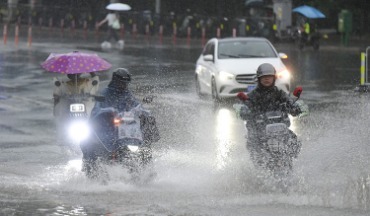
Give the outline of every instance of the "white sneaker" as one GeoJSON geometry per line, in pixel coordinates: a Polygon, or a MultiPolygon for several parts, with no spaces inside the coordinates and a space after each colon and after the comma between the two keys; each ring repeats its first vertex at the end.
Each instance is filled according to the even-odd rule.
{"type": "Polygon", "coordinates": [[[104,49],[111,49],[112,46],[110,42],[106,41],[105,41],[101,44],[101,48],[104,49]]]}
{"type": "Polygon", "coordinates": [[[120,40],[116,43],[118,43],[118,48],[121,50],[123,50],[124,46],[124,40],[120,40]]]}

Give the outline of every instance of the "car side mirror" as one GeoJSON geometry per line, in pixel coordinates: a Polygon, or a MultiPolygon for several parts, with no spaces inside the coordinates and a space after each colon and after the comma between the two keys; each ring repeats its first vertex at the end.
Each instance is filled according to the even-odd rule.
{"type": "Polygon", "coordinates": [[[208,54],[206,55],[203,56],[204,61],[213,61],[213,55],[208,54]]]}
{"type": "Polygon", "coordinates": [[[298,98],[299,98],[303,90],[301,86],[299,86],[295,88],[293,92],[293,95],[298,98]]]}
{"type": "Polygon", "coordinates": [[[279,57],[283,60],[287,60],[288,59],[288,55],[287,55],[284,53],[279,53],[279,57]]]}

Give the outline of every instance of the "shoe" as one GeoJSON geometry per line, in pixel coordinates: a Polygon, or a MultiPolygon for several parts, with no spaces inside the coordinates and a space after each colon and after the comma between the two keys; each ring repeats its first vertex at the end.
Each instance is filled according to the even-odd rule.
{"type": "Polygon", "coordinates": [[[112,46],[110,42],[106,41],[105,41],[101,44],[101,48],[104,49],[111,49],[112,46]]]}
{"type": "Polygon", "coordinates": [[[123,50],[124,46],[124,40],[120,40],[117,42],[118,44],[119,49],[123,50]]]}

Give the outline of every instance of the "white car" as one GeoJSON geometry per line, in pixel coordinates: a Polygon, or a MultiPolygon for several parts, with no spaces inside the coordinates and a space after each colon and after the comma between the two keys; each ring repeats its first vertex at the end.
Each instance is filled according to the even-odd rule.
{"type": "Polygon", "coordinates": [[[235,97],[239,91],[248,92],[255,88],[257,84],[256,72],[259,65],[263,63],[269,63],[273,65],[277,72],[277,77],[275,85],[289,94],[290,88],[290,74],[283,62],[281,58],[288,58],[284,53],[278,53],[272,44],[266,38],[246,37],[235,37],[233,38],[226,38],[220,39],[214,38],[209,40],[205,46],[202,53],[196,63],[195,75],[196,85],[196,91],[199,96],[206,94],[212,95],[213,99],[218,100],[224,98],[228,98],[235,97]]]}

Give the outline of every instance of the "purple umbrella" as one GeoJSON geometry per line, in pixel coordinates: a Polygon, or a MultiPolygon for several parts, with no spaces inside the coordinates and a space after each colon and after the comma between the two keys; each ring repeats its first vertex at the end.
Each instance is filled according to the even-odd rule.
{"type": "Polygon", "coordinates": [[[51,72],[55,72],[65,74],[74,74],[87,73],[108,70],[112,65],[100,57],[96,54],[83,53],[76,51],[62,54],[51,53],[49,56],[41,65],[44,69],[51,72]]]}

